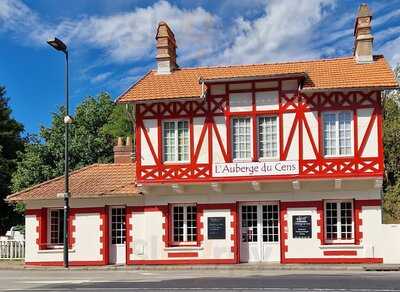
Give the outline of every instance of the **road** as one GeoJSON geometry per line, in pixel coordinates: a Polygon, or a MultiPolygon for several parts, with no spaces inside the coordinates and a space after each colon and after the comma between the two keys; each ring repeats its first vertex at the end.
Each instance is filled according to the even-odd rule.
{"type": "Polygon", "coordinates": [[[104,291],[219,291],[277,291],[281,292],[288,291],[355,291],[360,292],[375,291],[400,292],[400,272],[366,272],[344,271],[260,271],[230,270],[148,271],[126,270],[72,270],[68,271],[58,270],[0,270],[0,291],[104,291]]]}

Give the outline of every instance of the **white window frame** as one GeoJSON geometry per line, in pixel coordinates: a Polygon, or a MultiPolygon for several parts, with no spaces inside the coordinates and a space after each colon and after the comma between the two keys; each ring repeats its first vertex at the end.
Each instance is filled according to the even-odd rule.
{"type": "Polygon", "coordinates": [[[232,160],[234,162],[251,162],[254,156],[253,149],[254,138],[253,135],[253,118],[254,117],[245,115],[246,116],[233,116],[230,121],[231,127],[230,132],[231,130],[231,142],[232,160]],[[246,158],[234,158],[234,137],[233,133],[234,129],[234,125],[233,120],[235,120],[236,119],[250,119],[250,157],[246,158]]]}
{"type": "Polygon", "coordinates": [[[199,226],[197,226],[197,214],[198,210],[197,209],[197,205],[193,203],[194,204],[172,204],[171,207],[171,243],[174,245],[193,245],[197,244],[197,241],[188,241],[188,232],[187,234],[188,229],[188,225],[187,208],[190,207],[196,207],[196,216],[195,220],[196,224],[196,239],[198,238],[199,234],[199,229],[198,231],[199,226]],[[183,207],[183,220],[184,224],[183,225],[183,241],[175,241],[174,238],[175,233],[174,232],[174,207],[183,207]]]}
{"type": "Polygon", "coordinates": [[[260,161],[264,161],[275,160],[279,159],[279,146],[280,148],[279,141],[279,119],[277,115],[261,115],[256,117],[257,119],[257,129],[256,133],[257,137],[257,142],[258,160],[260,161]],[[260,118],[266,118],[264,117],[271,118],[275,118],[276,120],[276,130],[277,128],[276,137],[276,155],[274,156],[266,157],[262,157],[260,154],[260,138],[259,140],[260,132],[260,126],[259,122],[260,118]]]}
{"type": "MultiPolygon", "coordinates": [[[[63,242],[53,243],[52,240],[51,231],[52,229],[51,214],[52,211],[64,211],[64,209],[62,208],[49,208],[47,211],[47,238],[48,240],[47,245],[53,248],[60,248],[63,246],[63,242]]],[[[58,229],[61,227],[61,224],[59,224],[58,229]]],[[[62,219],[63,221],[63,218],[62,219]]],[[[62,231],[63,233],[63,230],[62,231]]]]}
{"type": "Polygon", "coordinates": [[[355,226],[354,221],[355,223],[354,212],[354,201],[352,200],[326,200],[324,203],[324,228],[325,242],[328,243],[332,244],[349,243],[355,243],[355,226]],[[351,203],[352,209],[351,215],[352,221],[352,234],[351,239],[341,239],[342,226],[341,221],[341,203],[351,203]],[[337,205],[337,233],[338,239],[328,239],[327,224],[327,204],[329,203],[336,203],[337,205]]]}
{"type": "Polygon", "coordinates": [[[168,119],[170,120],[164,120],[162,123],[162,142],[161,140],[162,146],[163,162],[168,163],[189,163],[191,158],[190,151],[190,145],[193,141],[190,141],[190,120],[188,119],[172,119],[174,120],[168,119]],[[165,132],[165,125],[166,123],[170,123],[172,122],[176,123],[175,124],[175,138],[174,138],[176,142],[175,149],[175,160],[166,160],[164,148],[165,144],[164,138],[165,132]],[[178,159],[179,155],[179,150],[178,143],[179,145],[178,130],[178,122],[183,122],[181,121],[189,123],[188,124],[188,159],[184,160],[180,160],[178,159]]]}
{"type": "Polygon", "coordinates": [[[352,111],[346,110],[342,110],[344,111],[323,111],[322,114],[322,133],[323,149],[322,149],[324,157],[349,157],[354,156],[354,122],[353,124],[354,118],[354,114],[352,111]],[[340,139],[339,132],[339,114],[341,113],[350,113],[351,118],[350,121],[350,129],[351,133],[350,134],[351,143],[350,153],[348,154],[340,154],[340,147],[339,143],[340,139]],[[325,115],[328,114],[335,114],[336,118],[335,126],[336,136],[335,154],[325,154],[325,137],[324,139],[325,131],[325,115]]]}

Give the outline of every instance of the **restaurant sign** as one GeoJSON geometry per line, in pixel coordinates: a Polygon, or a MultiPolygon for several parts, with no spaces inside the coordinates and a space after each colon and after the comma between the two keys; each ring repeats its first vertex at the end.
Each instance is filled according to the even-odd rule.
{"type": "Polygon", "coordinates": [[[284,175],[293,175],[299,173],[299,161],[266,161],[264,162],[245,162],[223,163],[214,163],[212,166],[212,177],[229,177],[252,176],[261,176],[284,175]]]}

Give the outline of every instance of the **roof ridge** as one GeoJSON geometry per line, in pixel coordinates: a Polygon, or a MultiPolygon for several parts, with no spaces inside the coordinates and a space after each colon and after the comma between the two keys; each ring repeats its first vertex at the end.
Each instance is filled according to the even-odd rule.
{"type": "MultiPolygon", "coordinates": [[[[51,179],[43,182],[24,189],[16,193],[10,195],[6,197],[6,201],[7,200],[23,193],[26,192],[33,190],[37,188],[48,184],[59,180],[65,177],[63,176],[65,175],[60,175],[62,176],[58,176],[51,179]]],[[[93,163],[95,164],[88,165],[81,168],[75,170],[69,173],[69,175],[72,175],[93,167],[99,166],[99,163],[93,163]]]]}
{"type": "MultiPolygon", "coordinates": [[[[343,57],[330,58],[314,59],[295,61],[284,61],[280,62],[264,63],[240,64],[226,65],[204,66],[190,67],[181,67],[176,70],[185,70],[204,69],[211,69],[224,68],[243,67],[252,66],[273,65],[295,64],[303,63],[320,62],[326,62],[339,60],[348,59],[353,59],[353,57],[351,56],[341,56],[343,57]]],[[[382,55],[374,55],[374,57],[382,57],[382,55]]],[[[155,68],[150,71],[155,71],[155,68]]]]}

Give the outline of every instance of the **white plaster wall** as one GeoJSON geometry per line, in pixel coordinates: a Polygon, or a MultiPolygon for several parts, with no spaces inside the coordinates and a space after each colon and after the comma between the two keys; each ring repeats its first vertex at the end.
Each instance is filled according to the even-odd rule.
{"type": "MultiPolygon", "coordinates": [[[[313,139],[313,141],[317,149],[317,151],[319,150],[318,127],[318,112],[314,111],[312,112],[307,112],[305,113],[305,117],[308,123],[310,129],[311,135],[311,139],[313,139]]],[[[310,138],[304,125],[303,126],[303,158],[306,159],[316,159],[316,158],[311,142],[310,138]]]]}
{"type": "Polygon", "coordinates": [[[230,111],[233,112],[251,111],[252,109],[252,93],[246,93],[231,93],[229,96],[229,101],[230,111]]]}
{"type": "Polygon", "coordinates": [[[36,219],[36,215],[26,215],[25,218],[25,261],[29,262],[33,262],[38,260],[37,254],[38,250],[38,245],[37,247],[36,240],[38,239],[38,235],[37,228],[39,224],[39,223],[36,219]]]}
{"type": "Polygon", "coordinates": [[[319,215],[316,208],[308,208],[288,208],[285,217],[287,224],[286,230],[284,231],[288,233],[288,239],[284,242],[288,247],[288,252],[285,253],[286,258],[312,258],[319,257],[323,254],[319,248],[321,244],[317,236],[320,231],[320,227],[317,226],[317,220],[319,219],[319,215]],[[293,238],[292,217],[292,216],[296,215],[311,215],[312,221],[312,238],[293,238]]]}
{"type": "Polygon", "coordinates": [[[78,213],[75,217],[74,223],[75,231],[73,235],[75,239],[75,244],[73,248],[76,252],[71,255],[71,260],[82,261],[80,260],[91,261],[97,261],[104,260],[99,250],[102,248],[102,244],[100,241],[103,232],[99,230],[102,223],[102,220],[99,213],[78,213]]]}
{"type": "MultiPolygon", "coordinates": [[[[382,252],[384,260],[384,263],[389,264],[400,264],[400,224],[382,224],[381,248],[382,252]]],[[[378,252],[381,252],[380,250],[378,252]]]]}
{"type": "Polygon", "coordinates": [[[144,260],[148,259],[155,260],[166,259],[167,255],[165,251],[165,245],[163,241],[163,236],[164,234],[162,226],[164,219],[161,211],[152,211],[150,212],[133,212],[131,222],[132,226],[133,248],[133,257],[131,254],[131,260],[144,260]]]}
{"type": "Polygon", "coordinates": [[[204,227],[203,231],[204,239],[203,247],[204,249],[201,253],[204,258],[217,259],[230,259],[234,257],[234,255],[231,250],[232,245],[233,247],[233,242],[230,237],[234,234],[234,230],[231,226],[231,222],[233,221],[233,216],[231,216],[229,209],[219,209],[221,210],[206,209],[203,216],[202,221],[204,227]],[[226,229],[226,239],[208,239],[207,236],[208,233],[207,226],[208,217],[225,217],[226,229]]]}
{"type": "MultiPolygon", "coordinates": [[[[199,118],[193,118],[193,132],[194,142],[193,140],[194,148],[196,149],[199,143],[200,136],[204,125],[205,120],[206,119],[201,117],[199,118]]],[[[208,153],[208,135],[206,131],[204,138],[200,151],[198,158],[198,163],[208,163],[208,158],[209,160],[208,153]]]]}
{"type": "MultiPolygon", "coordinates": [[[[154,150],[157,155],[158,151],[158,135],[157,120],[155,119],[146,119],[148,120],[143,120],[144,126],[147,131],[149,137],[154,150]]],[[[143,132],[143,130],[141,130],[141,161],[142,165],[154,165],[156,164],[154,159],[151,153],[150,148],[143,132]]]]}
{"type": "MultiPolygon", "coordinates": [[[[222,141],[222,147],[224,147],[224,151],[227,152],[226,146],[227,146],[226,138],[227,138],[226,120],[224,116],[215,116],[214,119],[216,126],[222,141]]],[[[220,144],[218,142],[216,134],[214,130],[212,130],[212,139],[213,143],[212,144],[213,154],[212,159],[213,157],[213,163],[224,162],[225,162],[225,160],[222,153],[220,144]]],[[[208,148],[205,149],[208,151],[208,148]]]]}
{"type": "MultiPolygon", "coordinates": [[[[295,117],[295,113],[287,113],[283,114],[283,149],[286,147],[287,143],[290,133],[295,117]]],[[[288,150],[287,160],[298,160],[299,158],[298,135],[299,137],[298,130],[298,125],[296,125],[296,127],[291,144],[290,145],[289,152],[288,150]]]]}
{"type": "MultiPolygon", "coordinates": [[[[371,117],[373,110],[371,107],[366,109],[361,109],[357,110],[358,120],[358,147],[360,147],[367,130],[371,117]]],[[[375,119],[373,126],[365,147],[364,151],[362,155],[364,157],[374,157],[378,156],[378,134],[377,119],[375,119]]]]}

